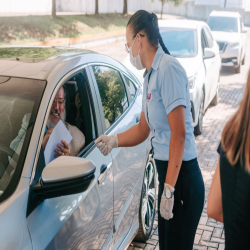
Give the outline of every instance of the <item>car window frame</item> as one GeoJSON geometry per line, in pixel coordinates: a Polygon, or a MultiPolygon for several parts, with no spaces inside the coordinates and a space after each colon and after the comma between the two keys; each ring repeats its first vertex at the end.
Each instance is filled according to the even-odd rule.
{"type": "Polygon", "coordinates": [[[207,26],[203,26],[204,33],[207,41],[207,45],[209,49],[210,48],[213,48],[214,46],[214,40],[212,35],[207,26]],[[211,47],[210,47],[209,40],[213,41],[212,42],[212,43],[211,47]]]}
{"type": "Polygon", "coordinates": [[[207,40],[206,34],[204,30],[204,27],[202,27],[202,34],[205,44],[206,47],[203,49],[208,48],[209,48],[207,40]]]}
{"type": "Polygon", "coordinates": [[[89,63],[88,65],[92,77],[93,85],[95,88],[97,94],[97,98],[99,103],[99,108],[101,116],[103,130],[102,128],[102,133],[106,135],[110,133],[118,124],[123,117],[129,112],[133,105],[133,104],[135,101],[139,91],[139,89],[136,83],[135,86],[137,87],[137,91],[134,99],[129,103],[128,107],[117,119],[107,130],[105,123],[105,118],[101,99],[98,86],[96,79],[94,75],[94,72],[92,68],[94,66],[99,66],[108,67],[113,69],[119,72],[125,88],[127,96],[128,96],[128,91],[123,74],[127,77],[132,81],[134,82],[126,73],[119,68],[107,63],[89,63]]]}
{"type": "Polygon", "coordinates": [[[122,76],[124,84],[125,82],[125,86],[127,93],[129,93],[128,97],[129,99],[129,105],[131,105],[135,100],[137,95],[138,89],[134,83],[135,82],[128,77],[128,76],[123,73],[121,74],[122,76]],[[136,91],[135,95],[134,96],[132,100],[131,94],[128,87],[126,83],[126,81],[125,77],[132,83],[136,91]]]}
{"type": "MultiPolygon", "coordinates": [[[[54,86],[53,93],[52,91],[48,104],[47,102],[46,112],[44,116],[40,134],[39,139],[37,145],[35,158],[33,164],[30,181],[29,185],[31,186],[34,180],[37,169],[38,162],[40,155],[41,151],[42,141],[46,126],[46,124],[53,101],[58,91],[64,83],[70,80],[73,76],[77,74],[81,71],[85,69],[86,69],[86,73],[88,77],[89,82],[90,90],[93,96],[93,102],[96,118],[96,123],[97,135],[100,135],[102,132],[102,126],[100,123],[101,115],[99,111],[99,105],[96,101],[94,95],[96,95],[95,90],[92,85],[92,78],[93,77],[89,78],[90,74],[88,72],[88,64],[83,64],[76,68],[71,70],[62,77],[59,82],[57,82],[54,86]]],[[[85,158],[89,153],[93,151],[96,146],[94,142],[94,141],[87,146],[87,147],[80,151],[76,157],[80,157],[85,158]]]]}

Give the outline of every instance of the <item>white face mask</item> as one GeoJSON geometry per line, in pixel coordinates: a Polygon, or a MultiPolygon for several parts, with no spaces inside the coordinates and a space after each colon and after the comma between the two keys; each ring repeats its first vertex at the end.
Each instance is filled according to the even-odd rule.
{"type": "Polygon", "coordinates": [[[136,38],[135,38],[132,45],[129,49],[130,55],[130,61],[133,66],[138,70],[141,70],[145,68],[142,64],[140,56],[140,51],[141,47],[139,50],[139,51],[138,55],[134,57],[132,53],[132,48],[134,44],[136,38]]]}

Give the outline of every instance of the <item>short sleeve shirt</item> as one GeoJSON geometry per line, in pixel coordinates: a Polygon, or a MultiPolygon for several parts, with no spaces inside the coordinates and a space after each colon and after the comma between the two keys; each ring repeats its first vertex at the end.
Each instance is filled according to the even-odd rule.
{"type": "Polygon", "coordinates": [[[143,95],[142,106],[142,110],[145,114],[146,120],[151,130],[152,139],[151,140],[155,159],[169,161],[169,150],[171,134],[171,131],[168,119],[168,114],[174,109],[179,106],[185,106],[185,117],[186,131],[185,146],[183,160],[188,161],[197,157],[197,152],[195,144],[192,121],[189,88],[188,81],[185,70],[178,61],[177,59],[167,54],[159,47],[157,51],[150,71],[144,73],[143,95]]]}

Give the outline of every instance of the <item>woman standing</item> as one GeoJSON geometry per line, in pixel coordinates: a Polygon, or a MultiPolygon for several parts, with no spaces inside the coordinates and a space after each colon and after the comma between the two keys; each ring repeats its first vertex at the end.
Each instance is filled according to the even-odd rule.
{"type": "Polygon", "coordinates": [[[249,72],[245,93],[242,101],[234,116],[229,120],[224,129],[222,135],[221,144],[219,145],[218,152],[220,155],[214,177],[209,194],[207,210],[208,215],[218,221],[224,222],[225,238],[225,250],[233,250],[237,249],[244,250],[250,249],[249,241],[250,231],[250,70],[249,72]]]}
{"type": "Polygon", "coordinates": [[[139,124],[135,125],[126,131],[120,134],[110,136],[102,135],[96,141],[98,147],[105,156],[115,147],[128,147],[138,145],[148,138],[150,131],[152,135],[151,142],[153,154],[157,168],[159,184],[158,203],[158,222],[159,244],[161,250],[189,250],[193,249],[193,243],[197,226],[202,212],[204,201],[204,184],[197,160],[197,156],[190,109],[190,102],[188,80],[185,71],[180,64],[174,57],[170,56],[159,32],[157,16],[141,9],[135,13],[130,19],[127,25],[126,34],[126,48],[130,55],[130,62],[139,70],[145,68],[143,91],[143,99],[141,116],[139,124]]]}

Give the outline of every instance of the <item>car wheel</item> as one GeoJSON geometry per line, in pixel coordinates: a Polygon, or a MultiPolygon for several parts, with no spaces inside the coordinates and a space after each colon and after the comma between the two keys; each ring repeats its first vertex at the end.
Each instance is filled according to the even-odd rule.
{"type": "Polygon", "coordinates": [[[153,228],[155,214],[156,202],[156,187],[157,183],[156,178],[156,170],[155,163],[152,157],[150,156],[149,156],[144,175],[140,204],[139,211],[139,229],[137,234],[135,238],[135,240],[142,242],[144,242],[149,239],[151,232],[153,228]]]}
{"type": "Polygon", "coordinates": [[[200,105],[198,119],[198,123],[195,127],[194,129],[194,133],[196,136],[201,135],[202,131],[203,120],[204,112],[204,99],[205,101],[204,91],[202,90],[200,102],[200,105]]]}
{"type": "Polygon", "coordinates": [[[211,102],[212,105],[215,106],[218,104],[219,94],[219,87],[220,75],[218,81],[217,86],[216,93],[212,101],[211,102]]]}

